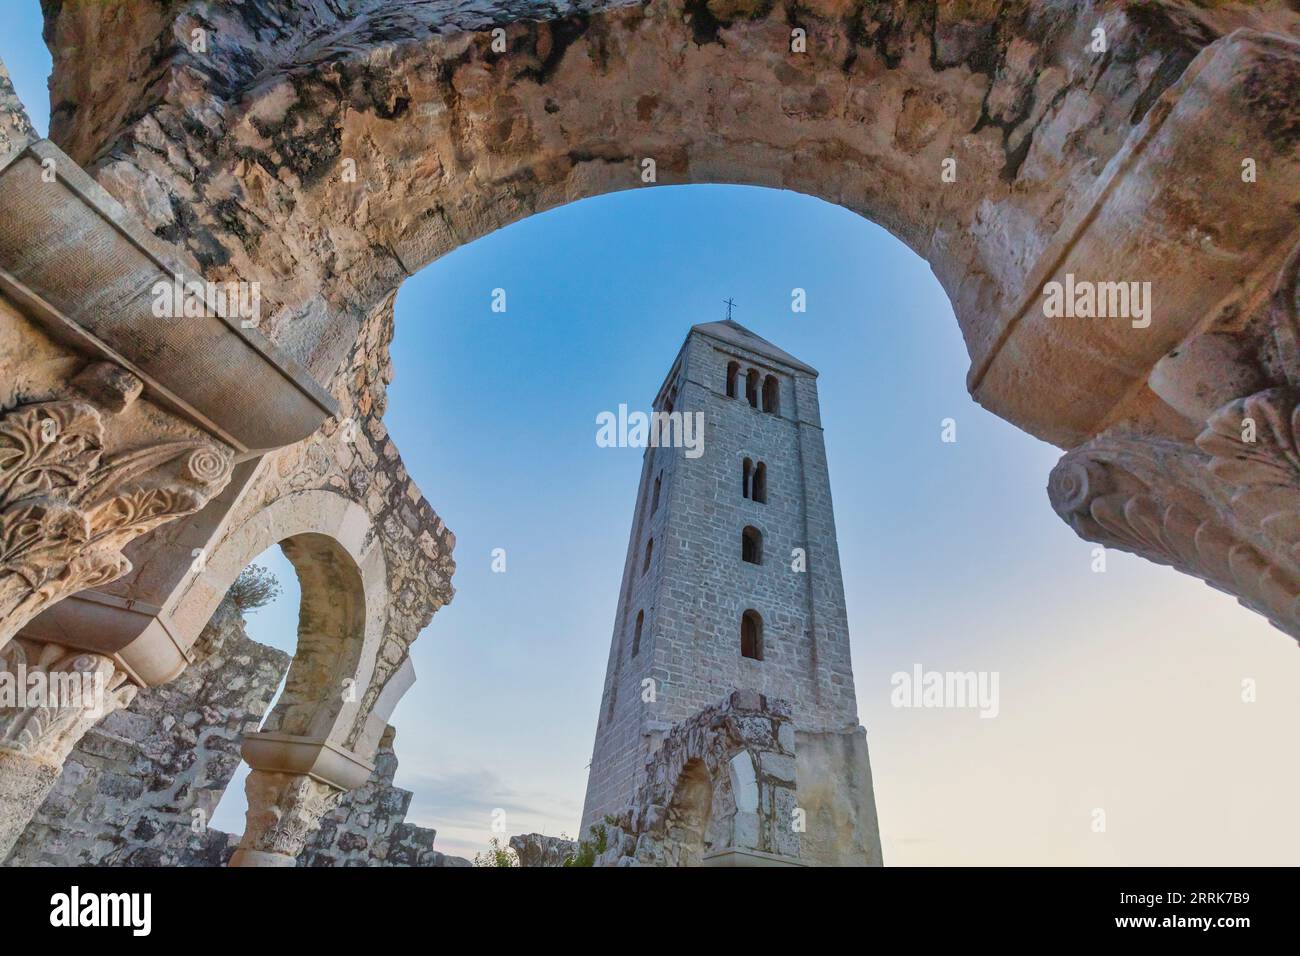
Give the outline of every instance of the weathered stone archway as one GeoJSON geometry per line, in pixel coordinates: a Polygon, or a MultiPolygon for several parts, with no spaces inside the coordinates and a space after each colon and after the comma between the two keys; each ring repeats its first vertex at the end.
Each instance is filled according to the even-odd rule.
{"type": "MultiPolygon", "coordinates": [[[[560,18],[546,9],[496,7],[453,13],[441,6],[354,1],[343,5],[250,3],[219,9],[188,3],[114,13],[113,35],[137,37],[92,61],[74,54],[77,39],[108,27],[99,5],[64,5],[50,23],[55,59],[53,137],[159,235],[180,243],[205,274],[259,279],[277,307],[265,331],[321,378],[333,377],[357,330],[385,315],[384,303],[405,276],[460,244],[536,211],[586,196],[645,185],[649,159],[657,182],[740,182],[796,189],[845,206],[883,225],[928,260],[952,301],[973,361],[969,384],[976,399],[1018,426],[1076,452],[1054,481],[1053,504],[1083,535],[1178,566],[1232,592],[1296,636],[1299,569],[1285,544],[1295,529],[1235,500],[1234,485],[1196,478],[1219,455],[1235,461],[1242,451],[1211,440],[1209,452],[1192,443],[1211,411],[1267,388],[1295,387],[1286,329],[1261,306],[1298,234],[1290,210],[1300,178],[1295,150],[1296,13],[1283,4],[1097,3],[698,3],[590,4],[560,18]],[[1069,273],[1095,281],[1150,280],[1159,315],[1150,327],[1046,318],[1039,307],[1044,283],[1069,273]],[[94,79],[112,61],[137,64],[136,80],[111,90],[94,79]],[[1092,516],[1093,503],[1123,486],[1117,521],[1092,516]],[[1080,456],[1110,475],[1077,495],[1080,456]],[[1240,170],[1245,158],[1266,172],[1245,185],[1240,170]],[[1191,347],[1207,333],[1225,337],[1223,347],[1191,347]],[[159,52],[147,65],[140,59],[148,36],[159,52]],[[1133,522],[1161,525],[1158,535],[1133,529],[1133,522]],[[1201,395],[1194,414],[1177,398],[1201,395]]],[[[1290,419],[1290,394],[1272,393],[1270,416],[1290,419]]]]}
{"type": "MultiPolygon", "coordinates": [[[[1300,639],[1300,369],[1296,301],[1300,19],[1292,4],[1013,0],[907,3],[674,0],[553,7],[489,2],[479,9],[379,0],[248,1],[230,6],[178,0],[170,3],[48,3],[53,143],[37,142],[0,85],[0,198],[5,204],[0,251],[4,362],[39,363],[39,372],[3,396],[6,415],[40,402],[90,401],[107,449],[185,440],[222,466],[176,475],[173,458],[152,478],[169,493],[178,482],[203,486],[149,521],[125,521],[106,556],[71,534],[46,566],[6,558],[0,589],[61,581],[0,627],[0,638],[75,645],[90,621],[113,621],[114,644],[99,655],[143,687],[174,674],[206,618],[178,612],[191,588],[190,553],[212,557],[228,534],[293,492],[329,492],[356,503],[385,553],[388,625],[366,681],[342,742],[357,751],[415,636],[450,595],[452,537],[407,477],[382,421],[394,292],[405,277],[464,242],[555,204],[650,183],[735,182],[795,189],[840,204],[880,223],[929,262],[951,300],[971,357],[970,392],[995,413],[1067,451],[1048,483],[1051,506],[1083,536],[1198,575],[1300,639]],[[58,232],[65,222],[130,252],[134,279],[185,269],[209,279],[259,282],[265,305],[259,334],[213,318],[200,335],[156,328],[84,242],[58,232]],[[1051,318],[1040,305],[1047,282],[1151,282],[1151,322],[1051,318]],[[254,375],[287,420],[233,415],[223,399],[254,375]],[[73,280],[27,247],[58,250],[76,260],[73,280]],[[40,184],[46,161],[58,170],[57,195],[40,184]],[[105,572],[80,577],[87,557],[107,560],[105,572]]],[[[84,480],[57,488],[57,513],[84,519],[84,480]]],[[[278,782],[279,806],[320,804],[320,793],[278,782]]],[[[0,511],[27,515],[33,502],[0,496],[0,511]]],[[[330,533],[306,520],[295,535],[330,533]]]]}
{"type": "Polygon", "coordinates": [[[396,704],[415,679],[408,658],[398,668],[380,666],[379,656],[388,632],[391,589],[384,552],[369,516],[362,507],[333,491],[300,491],[278,499],[232,530],[215,547],[201,574],[190,582],[170,614],[184,629],[189,621],[207,621],[237,575],[258,554],[278,543],[297,572],[301,594],[297,647],[280,697],[258,733],[245,736],[243,754],[252,769],[246,785],[249,807],[246,831],[233,865],[292,865],[319,821],[341,795],[364,782],[374,769],[374,754],[396,704]]]}

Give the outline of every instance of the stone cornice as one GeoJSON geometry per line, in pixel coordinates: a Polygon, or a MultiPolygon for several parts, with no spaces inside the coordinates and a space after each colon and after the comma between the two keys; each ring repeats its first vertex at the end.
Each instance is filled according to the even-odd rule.
{"type": "Polygon", "coordinates": [[[260,332],[214,310],[197,317],[157,318],[151,310],[156,283],[202,281],[167,245],[148,233],[102,188],[48,140],[40,140],[11,158],[0,170],[0,290],[56,338],[83,354],[110,361],[138,376],[149,398],[198,425],[243,455],[299,442],[337,411],[336,401],[296,363],[282,354],[260,332]]]}

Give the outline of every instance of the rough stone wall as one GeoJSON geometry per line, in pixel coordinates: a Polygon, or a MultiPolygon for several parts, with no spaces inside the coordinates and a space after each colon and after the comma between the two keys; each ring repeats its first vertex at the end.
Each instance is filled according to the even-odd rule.
{"type": "MultiPolygon", "coordinates": [[[[357,503],[369,513],[384,559],[388,594],[368,610],[384,615],[383,639],[369,686],[362,690],[361,707],[344,743],[355,745],[374,702],[407,655],[408,649],[435,612],[452,598],[455,536],[441,521],[406,470],[382,420],[386,404],[386,389],[393,375],[389,349],[393,333],[392,296],[378,308],[354,343],[346,367],[334,384],[341,411],[309,438],[265,457],[225,521],[222,535],[229,537],[275,502],[303,491],[325,490],[357,503]]],[[[339,689],[332,683],[327,686],[295,688],[304,705],[336,699],[339,689]]],[[[187,530],[179,525],[166,528],[144,547],[156,546],[158,539],[184,536],[187,530]]],[[[131,596],[129,580],[113,586],[122,597],[131,596]]],[[[214,552],[222,547],[225,537],[219,535],[208,547],[214,552]]],[[[266,729],[274,730],[279,715],[273,714],[266,729]]]]}
{"type": "Polygon", "coordinates": [[[596,858],[596,866],[668,866],[784,864],[803,865],[881,865],[882,857],[864,730],[796,732],[792,703],[747,691],[736,691],[723,701],[673,725],[655,752],[645,759],[643,782],[623,810],[604,823],[606,850],[596,858]]]}
{"type": "Polygon", "coordinates": [[[375,759],[376,769],[367,782],[344,797],[336,808],[329,812],[299,858],[298,866],[366,866],[445,867],[472,866],[469,860],[445,855],[432,849],[437,831],[406,823],[405,818],[413,793],[392,785],[398,764],[394,749],[395,729],[389,725],[382,739],[375,759]]]}
{"type": "Polygon", "coordinates": [[[724,701],[674,725],[656,752],[645,760],[645,780],[626,807],[606,829],[607,850],[596,859],[596,866],[696,866],[706,862],[708,856],[729,850],[747,851],[793,860],[800,858],[801,836],[795,824],[796,789],[795,735],[790,702],[767,698],[752,691],[735,691],[724,701]]]}
{"type": "Polygon", "coordinates": [[[737,688],[794,701],[796,725],[810,731],[858,726],[842,579],[815,380],[807,371],[693,330],[670,380],[677,391],[676,410],[705,415],[703,454],[691,460],[678,447],[647,450],[650,471],[642,478],[624,593],[618,610],[582,821],[582,831],[622,806],[634,790],[653,735],[707,707],[737,688]],[[750,407],[742,388],[734,399],[726,396],[727,366],[739,361],[741,385],[749,368],[779,380],[779,414],[750,407]],[[762,617],[762,661],[741,657],[741,616],[751,608],[762,617]],[[766,502],[742,496],[743,459],[766,465],[766,502]],[[761,565],[742,561],[741,531],[749,525],[761,532],[761,565]],[[632,654],[637,614],[645,614],[638,654],[632,654]],[[652,509],[654,476],[663,475],[658,509],[652,509]],[[794,548],[804,549],[806,570],[794,571],[794,548]],[[644,700],[642,680],[655,680],[655,700],[644,700]],[[648,541],[653,540],[650,569],[642,574],[648,541]]]}
{"type": "Polygon", "coordinates": [[[129,707],[111,714],[86,734],[65,762],[60,778],[6,861],[7,865],[80,865],[207,866],[224,865],[236,841],[206,824],[239,765],[242,734],[256,730],[288,666],[288,655],[248,639],[239,613],[224,601],[194,649],[198,657],[177,679],[165,685],[140,692],[129,707]]]}

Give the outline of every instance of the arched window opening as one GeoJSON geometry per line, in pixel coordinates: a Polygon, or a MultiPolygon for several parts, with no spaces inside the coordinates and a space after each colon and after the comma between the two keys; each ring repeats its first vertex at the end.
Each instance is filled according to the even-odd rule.
{"type": "Polygon", "coordinates": [[[760,375],[757,370],[752,368],[747,372],[746,379],[746,398],[751,407],[758,408],[759,404],[759,389],[760,375]]]}
{"type": "Polygon", "coordinates": [[[760,566],[762,562],[762,536],[760,531],[752,526],[746,526],[742,532],[742,561],[760,566]]]}
{"type": "Polygon", "coordinates": [[[766,470],[765,463],[759,462],[754,469],[751,488],[752,498],[755,502],[762,503],[766,503],[767,499],[766,486],[766,470]]]}
{"type": "Polygon", "coordinates": [[[642,574],[644,575],[649,569],[651,562],[653,550],[653,539],[650,539],[647,543],[644,560],[642,574]]]}
{"type": "Polygon", "coordinates": [[[741,626],[741,649],[742,657],[761,661],[763,657],[762,650],[762,620],[758,613],[752,609],[743,612],[741,626]]]}
{"type": "Polygon", "coordinates": [[[633,641],[632,644],[631,655],[634,659],[638,654],[643,629],[644,619],[644,610],[640,610],[636,618],[633,641]]]}
{"type": "Polygon", "coordinates": [[[655,479],[653,489],[651,514],[655,513],[659,504],[662,478],[662,471],[655,479]]]}
{"type": "Polygon", "coordinates": [[[768,375],[765,379],[763,387],[763,411],[770,413],[779,413],[779,382],[775,375],[768,375]]]}
{"type": "Polygon", "coordinates": [[[743,460],[742,475],[742,497],[747,499],[751,498],[753,464],[751,459],[747,457],[743,460]]]}
{"type": "Polygon", "coordinates": [[[737,382],[740,367],[738,362],[732,361],[727,365],[726,382],[726,394],[728,398],[737,398],[737,382]]]}

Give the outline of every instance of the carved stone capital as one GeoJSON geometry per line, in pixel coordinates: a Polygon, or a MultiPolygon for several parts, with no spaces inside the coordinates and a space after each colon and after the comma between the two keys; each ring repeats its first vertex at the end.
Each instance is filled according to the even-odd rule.
{"type": "Polygon", "coordinates": [[[1230,402],[1215,412],[1194,444],[1132,436],[1100,437],[1064,455],[1051,474],[1047,490],[1054,509],[1081,537],[1177,568],[1235,596],[1245,606],[1264,615],[1278,628],[1300,641],[1300,460],[1296,447],[1297,410],[1295,392],[1278,387],[1230,402]]]}
{"type": "Polygon", "coordinates": [[[86,731],[106,715],[130,704],[138,690],[111,658],[52,644],[16,638],[0,650],[0,751],[16,754],[58,768],[86,731]]]}
{"type": "Polygon", "coordinates": [[[138,692],[110,657],[73,650],[55,644],[34,642],[19,638],[0,649],[0,860],[4,859],[56,782],[68,754],[90,728],[108,714],[129,704],[138,692]]]}
{"type": "Polygon", "coordinates": [[[344,792],[307,775],[253,770],[248,776],[245,787],[248,805],[245,830],[238,849],[230,861],[230,866],[294,866],[309,837],[318,830],[322,817],[336,806],[344,792]]]}
{"type": "MultiPolygon", "coordinates": [[[[57,400],[20,405],[0,414],[0,647],[4,646],[37,612],[77,590],[105,585],[132,568],[120,551],[131,541],[162,523],[201,509],[229,480],[233,458],[227,448],[199,440],[160,441],[105,455],[105,415],[97,405],[84,400],[57,400]]],[[[115,386],[113,393],[129,404],[140,384],[121,370],[105,369],[91,381],[115,386]]],[[[111,394],[98,404],[114,408],[111,394]]]]}

